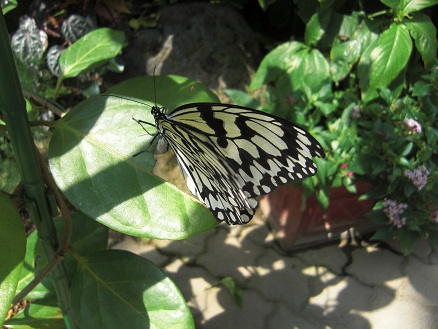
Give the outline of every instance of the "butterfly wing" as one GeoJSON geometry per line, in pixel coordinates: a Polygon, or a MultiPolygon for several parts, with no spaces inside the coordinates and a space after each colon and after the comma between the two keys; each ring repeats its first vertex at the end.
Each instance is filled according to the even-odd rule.
{"type": "Polygon", "coordinates": [[[229,224],[244,224],[251,219],[258,204],[255,197],[268,193],[276,187],[293,180],[307,177],[316,173],[316,166],[311,158],[325,156],[320,144],[307,132],[285,120],[253,109],[232,105],[208,103],[198,103],[181,106],[168,115],[166,119],[160,119],[158,124],[162,126],[162,134],[173,150],[187,181],[190,191],[208,206],[218,220],[224,220],[229,224]]]}
{"type": "Polygon", "coordinates": [[[229,166],[223,157],[219,157],[212,145],[206,142],[203,135],[178,125],[175,125],[173,121],[163,121],[161,124],[163,133],[162,134],[174,152],[187,183],[189,190],[203,202],[212,212],[217,219],[221,221],[225,221],[229,224],[243,224],[249,221],[252,217],[257,206],[257,201],[246,196],[242,190],[242,182],[240,182],[238,177],[229,166]]]}

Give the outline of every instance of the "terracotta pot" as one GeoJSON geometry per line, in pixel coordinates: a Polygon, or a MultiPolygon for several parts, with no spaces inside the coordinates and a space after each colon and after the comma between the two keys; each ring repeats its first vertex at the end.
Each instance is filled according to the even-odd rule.
{"type": "Polygon", "coordinates": [[[343,187],[332,189],[330,192],[330,204],[328,208],[325,212],[317,200],[315,195],[310,196],[305,203],[306,207],[302,211],[303,189],[299,187],[285,186],[279,188],[264,197],[260,200],[260,206],[263,212],[267,215],[269,222],[273,229],[277,239],[281,247],[286,250],[290,250],[323,243],[340,238],[341,233],[347,231],[352,228],[361,233],[368,233],[374,231],[378,226],[363,215],[371,210],[375,201],[371,200],[358,201],[358,197],[371,188],[370,184],[363,183],[357,185],[358,194],[353,194],[349,192],[343,187]]]}

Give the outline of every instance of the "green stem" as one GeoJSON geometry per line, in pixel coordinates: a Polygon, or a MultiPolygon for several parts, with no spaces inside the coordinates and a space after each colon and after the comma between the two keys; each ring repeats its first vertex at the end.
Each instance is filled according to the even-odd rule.
{"type": "Polygon", "coordinates": [[[369,15],[367,17],[371,20],[372,20],[377,17],[385,15],[388,15],[389,13],[389,11],[387,10],[383,10],[369,15]]]}
{"type": "MultiPolygon", "coordinates": [[[[57,257],[56,251],[59,246],[47,196],[47,193],[30,129],[26,111],[26,106],[15,66],[5,21],[2,13],[0,13],[0,52],[2,56],[0,63],[0,108],[8,129],[8,135],[12,145],[21,177],[21,181],[24,187],[26,203],[30,215],[38,231],[38,235],[41,240],[46,257],[50,260],[57,257]]],[[[69,286],[65,269],[62,262],[53,269],[51,274],[60,307],[64,315],[65,328],[78,328],[74,322],[70,305],[69,292],[69,286]]]]}

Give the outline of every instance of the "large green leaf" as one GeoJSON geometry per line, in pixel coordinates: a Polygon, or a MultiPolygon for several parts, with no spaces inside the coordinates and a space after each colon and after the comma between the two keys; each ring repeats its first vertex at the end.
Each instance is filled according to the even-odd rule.
{"type": "Polygon", "coordinates": [[[194,328],[193,318],[180,292],[173,282],[162,273],[160,269],[146,259],[130,252],[121,250],[106,250],[84,258],[78,258],[78,271],[72,282],[71,291],[71,302],[75,320],[81,328],[105,329],[118,328],[178,328],[185,329],[194,328]]]}
{"type": "Polygon", "coordinates": [[[2,325],[15,293],[25,257],[25,233],[22,221],[17,209],[6,194],[0,192],[0,280],[0,325],[2,325]]]}
{"type": "Polygon", "coordinates": [[[358,69],[358,74],[362,90],[362,96],[365,101],[370,101],[378,96],[377,91],[380,88],[386,88],[405,68],[412,51],[412,40],[406,28],[400,24],[393,23],[388,30],[384,32],[373,42],[367,48],[361,58],[358,69]]]}
{"type": "Polygon", "coordinates": [[[300,62],[297,54],[307,49],[305,44],[298,42],[288,42],[277,47],[267,54],[260,64],[254,77],[251,82],[250,89],[254,89],[259,88],[265,84],[275,80],[280,76],[294,70],[299,66],[300,62]]]}
{"type": "MultiPolygon", "coordinates": [[[[89,216],[108,227],[131,235],[165,239],[181,239],[208,230],[218,224],[212,214],[191,195],[184,193],[171,184],[166,182],[151,173],[155,163],[153,156],[153,147],[148,147],[153,137],[147,134],[132,118],[140,119],[152,123],[153,119],[148,106],[114,96],[118,95],[135,99],[141,99],[151,105],[155,99],[153,77],[143,77],[126,81],[107,92],[113,96],[103,95],[89,99],[79,104],[58,122],[49,147],[49,161],[51,170],[58,185],[72,204],[89,216]],[[133,157],[137,152],[148,149],[141,154],[133,157]]],[[[182,77],[170,76],[157,76],[156,81],[157,95],[162,104],[171,109],[186,103],[205,101],[217,101],[217,97],[203,85],[182,77]]],[[[144,126],[153,134],[157,133],[154,127],[144,126]]]]}
{"type": "Polygon", "coordinates": [[[287,76],[280,77],[279,82],[279,89],[289,93],[299,91],[304,92],[309,99],[313,98],[312,95],[316,95],[325,87],[330,86],[331,82],[331,79],[328,61],[326,59],[318,49],[310,49],[312,50],[300,52],[295,60],[298,64],[294,69],[287,72],[287,76]]]}
{"type": "Polygon", "coordinates": [[[406,27],[409,31],[412,37],[415,41],[415,44],[417,49],[421,55],[424,63],[425,68],[428,69],[433,65],[436,58],[437,52],[437,41],[436,28],[429,17],[421,13],[414,13],[412,20],[405,20],[404,23],[406,27]]]}
{"type": "Polygon", "coordinates": [[[329,85],[331,80],[328,62],[320,52],[316,49],[311,49],[299,42],[291,42],[282,45],[276,48],[265,57],[259,67],[256,74],[251,83],[250,88],[253,89],[260,87],[264,84],[272,81],[276,81],[277,88],[283,93],[292,93],[296,91],[300,91],[307,94],[308,98],[312,94],[316,94],[325,86],[329,85]]]}
{"type": "Polygon", "coordinates": [[[400,12],[401,12],[403,16],[406,16],[414,12],[420,11],[421,10],[438,4],[438,0],[400,0],[398,8],[400,12]]]}
{"type": "Polygon", "coordinates": [[[330,69],[333,80],[337,82],[345,78],[359,59],[361,55],[371,42],[377,38],[377,34],[372,31],[373,26],[370,26],[370,21],[363,20],[360,25],[354,26],[355,30],[351,31],[351,20],[345,20],[347,24],[341,26],[341,30],[345,30],[346,35],[350,37],[346,40],[341,40],[340,38],[336,38],[333,43],[330,54],[331,61],[330,65],[330,69]]]}
{"type": "Polygon", "coordinates": [[[59,63],[62,73],[61,81],[66,78],[72,78],[83,72],[93,69],[106,63],[117,55],[121,50],[125,42],[125,36],[123,32],[107,28],[102,28],[93,31],[87,34],[74,43],[60,56],[59,63]]]}
{"type": "Polygon", "coordinates": [[[405,27],[394,23],[390,27],[387,31],[383,32],[378,39],[376,46],[371,53],[370,56],[371,63],[369,75],[370,79],[370,85],[373,87],[385,87],[405,68],[412,50],[412,42],[409,34],[405,27]]]}

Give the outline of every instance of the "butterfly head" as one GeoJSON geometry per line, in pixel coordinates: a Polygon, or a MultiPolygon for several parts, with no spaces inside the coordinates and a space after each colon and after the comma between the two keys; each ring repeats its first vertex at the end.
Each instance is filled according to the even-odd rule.
{"type": "Polygon", "coordinates": [[[151,113],[154,117],[156,121],[157,120],[166,117],[166,109],[164,107],[152,106],[151,113]]]}

